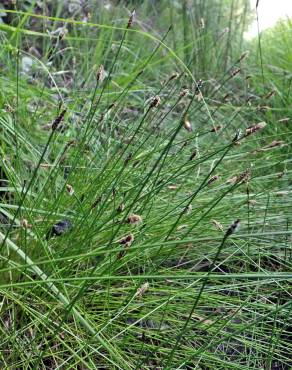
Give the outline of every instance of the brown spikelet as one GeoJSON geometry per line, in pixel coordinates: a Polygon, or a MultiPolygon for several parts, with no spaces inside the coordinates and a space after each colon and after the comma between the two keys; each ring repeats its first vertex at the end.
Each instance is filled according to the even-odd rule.
{"type": "Polygon", "coordinates": [[[236,175],[228,179],[226,182],[227,183],[234,185],[234,184],[245,183],[249,181],[251,177],[251,173],[249,169],[247,169],[242,173],[238,175],[236,175]]]}
{"type": "Polygon", "coordinates": [[[188,227],[190,225],[186,224],[181,224],[183,225],[178,226],[176,230],[179,231],[180,231],[188,227]]]}
{"type": "Polygon", "coordinates": [[[257,132],[258,131],[262,129],[266,126],[266,123],[265,122],[261,122],[259,123],[258,123],[254,125],[248,127],[245,131],[245,132],[247,136],[257,132]]]}
{"type": "Polygon", "coordinates": [[[136,11],[135,13],[135,8],[132,12],[128,21],[127,28],[128,29],[132,27],[136,11]]]}
{"type": "Polygon", "coordinates": [[[265,105],[258,105],[256,108],[256,110],[260,112],[264,112],[270,109],[270,107],[265,105]]]}
{"type": "Polygon", "coordinates": [[[190,203],[189,205],[185,207],[184,212],[187,216],[188,215],[191,214],[192,210],[192,206],[190,203]]]}
{"type": "Polygon", "coordinates": [[[107,109],[107,113],[109,111],[114,107],[115,107],[116,104],[115,103],[111,103],[108,107],[107,109]]]}
{"type": "Polygon", "coordinates": [[[101,113],[99,120],[99,124],[104,120],[105,114],[106,113],[101,113]]]}
{"type": "Polygon", "coordinates": [[[181,98],[189,94],[189,90],[187,88],[183,88],[180,93],[180,96],[181,98]]]}
{"type": "Polygon", "coordinates": [[[195,89],[195,94],[197,94],[201,91],[200,90],[203,86],[203,80],[201,79],[199,79],[196,84],[195,89]]]}
{"type": "Polygon", "coordinates": [[[127,137],[123,139],[123,143],[128,144],[132,143],[134,141],[135,137],[134,136],[130,136],[128,137],[127,137]]]}
{"type": "Polygon", "coordinates": [[[117,209],[117,212],[121,213],[122,212],[123,212],[125,208],[125,204],[124,203],[120,203],[120,204],[117,209]]]}
{"type": "Polygon", "coordinates": [[[194,150],[192,154],[190,155],[189,159],[190,161],[194,159],[197,155],[197,150],[194,150]]]}
{"type": "Polygon", "coordinates": [[[100,65],[100,66],[97,73],[96,78],[97,82],[102,82],[104,80],[105,74],[104,66],[102,65],[100,65]]]}
{"type": "Polygon", "coordinates": [[[122,249],[124,250],[121,250],[118,254],[117,258],[120,259],[125,256],[126,253],[126,249],[122,249]]]}
{"type": "Polygon", "coordinates": [[[184,127],[188,132],[192,132],[192,127],[190,122],[187,116],[184,116],[184,120],[183,124],[184,122],[184,127]]]}
{"type": "Polygon", "coordinates": [[[12,106],[7,103],[5,103],[4,106],[5,111],[9,113],[13,113],[15,110],[11,107],[12,106]]]}
{"type": "Polygon", "coordinates": [[[150,104],[150,108],[155,108],[159,106],[161,102],[161,100],[159,96],[156,96],[152,98],[150,104]]]}
{"type": "Polygon", "coordinates": [[[127,156],[124,162],[125,165],[127,165],[132,158],[133,157],[133,153],[130,152],[127,156]]]}
{"type": "Polygon", "coordinates": [[[233,139],[232,140],[233,143],[235,144],[239,144],[239,141],[238,141],[241,137],[242,132],[241,131],[239,128],[236,132],[236,133],[233,139]]]}
{"type": "Polygon", "coordinates": [[[126,236],[119,240],[119,243],[122,245],[130,246],[133,243],[134,239],[134,235],[131,233],[127,235],[126,236]]]}
{"type": "Polygon", "coordinates": [[[72,186],[68,184],[66,184],[66,189],[69,195],[72,196],[74,194],[74,190],[72,186]]]}
{"type": "Polygon", "coordinates": [[[233,70],[230,76],[230,78],[232,78],[239,74],[241,71],[241,69],[239,68],[237,68],[233,70]]]}
{"type": "Polygon", "coordinates": [[[142,284],[141,287],[140,286],[137,290],[136,295],[140,297],[144,295],[148,290],[150,285],[149,284],[147,281],[146,283],[142,284]]]}
{"type": "Polygon", "coordinates": [[[226,93],[223,97],[223,99],[222,97],[223,102],[227,102],[230,98],[230,94],[228,93],[226,93]]]}
{"type": "Polygon", "coordinates": [[[144,69],[141,70],[137,73],[136,78],[137,78],[144,73],[144,69]]]}
{"type": "Polygon", "coordinates": [[[94,209],[100,202],[102,198],[101,196],[98,196],[94,202],[92,203],[91,208],[92,209],[94,209]]]}
{"type": "Polygon", "coordinates": [[[42,168],[50,168],[51,166],[51,164],[43,163],[41,163],[40,166],[42,168]]]}
{"type": "Polygon", "coordinates": [[[272,97],[276,94],[276,91],[274,90],[270,91],[264,98],[264,99],[268,99],[272,97]]]}
{"type": "Polygon", "coordinates": [[[218,125],[214,127],[213,126],[213,130],[212,128],[210,132],[217,132],[221,129],[222,129],[223,126],[222,125],[218,125]]]}
{"type": "Polygon", "coordinates": [[[63,119],[66,112],[66,109],[64,109],[60,114],[54,121],[52,124],[51,129],[52,127],[52,131],[55,131],[56,130],[63,119]]]}
{"type": "Polygon", "coordinates": [[[225,236],[228,236],[232,234],[238,229],[240,222],[240,220],[238,219],[231,225],[230,225],[225,234],[225,236]]]}
{"type": "Polygon", "coordinates": [[[71,146],[75,145],[77,142],[77,140],[73,139],[67,142],[65,147],[64,150],[65,151],[71,146]]]}
{"type": "Polygon", "coordinates": [[[251,173],[249,169],[245,170],[244,172],[237,176],[237,183],[244,183],[248,182],[251,178],[251,173]]]}
{"type": "Polygon", "coordinates": [[[65,163],[67,159],[67,155],[65,154],[63,154],[60,158],[59,163],[60,161],[60,165],[61,164],[65,163]]]}
{"type": "Polygon", "coordinates": [[[219,222],[214,219],[211,220],[211,221],[213,225],[214,225],[217,230],[223,231],[223,225],[219,222]]]}
{"type": "Polygon", "coordinates": [[[123,257],[126,253],[126,249],[129,247],[130,247],[134,240],[134,235],[130,233],[131,234],[129,234],[121,239],[119,242],[124,248],[119,252],[117,258],[119,259],[123,257]]]}
{"type": "Polygon", "coordinates": [[[233,184],[237,183],[238,179],[238,176],[234,176],[230,178],[226,181],[226,183],[230,184],[234,185],[233,184]]]}
{"type": "Polygon", "coordinates": [[[281,140],[275,140],[273,141],[269,144],[258,150],[259,151],[265,151],[273,149],[273,148],[286,146],[287,144],[283,143],[285,142],[281,140]]]}
{"type": "Polygon", "coordinates": [[[286,173],[286,171],[283,171],[277,174],[278,179],[279,178],[282,178],[286,173]]]}
{"type": "Polygon", "coordinates": [[[32,225],[28,223],[28,220],[26,219],[22,219],[21,222],[21,226],[25,229],[33,228],[32,227],[32,225]]]}
{"type": "Polygon", "coordinates": [[[281,123],[286,123],[291,119],[288,117],[284,117],[286,118],[279,119],[278,122],[281,123]]]}
{"type": "Polygon", "coordinates": [[[203,95],[201,91],[200,91],[195,95],[198,102],[199,102],[203,99],[203,95]]]}
{"type": "Polygon", "coordinates": [[[243,52],[237,61],[237,63],[239,63],[244,60],[244,59],[248,57],[249,53],[249,51],[244,51],[246,52],[243,52]]]}
{"type": "Polygon", "coordinates": [[[219,178],[219,176],[217,175],[212,176],[209,180],[208,179],[207,185],[209,185],[218,180],[219,178]]]}
{"type": "Polygon", "coordinates": [[[168,82],[169,82],[173,80],[178,78],[179,76],[179,74],[178,73],[174,73],[169,77],[168,82]]]}
{"type": "Polygon", "coordinates": [[[177,188],[177,186],[175,185],[170,185],[166,187],[170,190],[176,190],[177,188]]]}
{"type": "Polygon", "coordinates": [[[131,214],[127,219],[127,223],[131,224],[136,225],[142,222],[142,217],[139,215],[135,214],[131,214]]]}

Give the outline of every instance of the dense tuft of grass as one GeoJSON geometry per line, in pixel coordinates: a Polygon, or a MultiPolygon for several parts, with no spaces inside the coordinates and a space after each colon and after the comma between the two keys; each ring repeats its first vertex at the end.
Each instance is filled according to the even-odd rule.
{"type": "Polygon", "coordinates": [[[30,1],[3,9],[6,15],[0,25],[1,46],[0,109],[0,213],[0,310],[0,362],[3,369],[290,369],[292,348],[291,325],[291,250],[291,80],[289,38],[292,22],[282,23],[258,42],[247,43],[242,36],[252,17],[248,1],[196,0],[197,1],[101,2],[96,8],[89,0],[84,7],[78,8],[79,1],[49,2],[30,1]]]}

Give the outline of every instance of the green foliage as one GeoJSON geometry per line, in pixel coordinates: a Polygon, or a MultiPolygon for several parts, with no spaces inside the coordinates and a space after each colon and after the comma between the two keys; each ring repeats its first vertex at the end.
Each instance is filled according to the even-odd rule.
{"type": "Polygon", "coordinates": [[[261,38],[262,64],[257,44],[246,44],[242,36],[251,18],[247,1],[210,1],[137,1],[134,23],[127,27],[134,2],[100,2],[96,8],[93,2],[66,1],[62,2],[44,1],[31,2],[35,13],[25,8],[5,9],[11,21],[0,24],[1,39],[0,114],[0,216],[1,368],[8,369],[157,369],[260,369],[291,368],[291,334],[291,148],[289,113],[290,96],[289,43],[290,22],[277,26],[276,31],[261,38]],[[273,71],[285,71],[285,78],[273,71]],[[272,88],[277,92],[269,96],[272,88]]]}

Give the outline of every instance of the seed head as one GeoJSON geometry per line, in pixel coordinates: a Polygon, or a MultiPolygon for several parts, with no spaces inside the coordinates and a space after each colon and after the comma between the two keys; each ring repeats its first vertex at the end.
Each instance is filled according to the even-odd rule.
{"type": "Polygon", "coordinates": [[[169,82],[173,80],[178,78],[179,76],[179,74],[178,73],[174,73],[169,77],[168,82],[169,82]]]}
{"type": "Polygon", "coordinates": [[[147,282],[143,284],[142,285],[142,286],[137,289],[136,295],[140,297],[146,293],[149,288],[149,283],[147,282]]]}
{"type": "Polygon", "coordinates": [[[241,71],[241,69],[239,68],[235,68],[237,69],[233,70],[230,76],[230,78],[232,78],[239,74],[241,71]]]}
{"type": "Polygon", "coordinates": [[[194,150],[192,154],[190,155],[189,159],[190,161],[194,159],[197,155],[197,150],[194,150]]]}
{"type": "Polygon", "coordinates": [[[21,222],[21,226],[25,229],[31,228],[33,226],[29,224],[27,219],[22,219],[21,222]]]}
{"type": "Polygon", "coordinates": [[[119,259],[123,257],[126,253],[126,248],[130,247],[134,240],[134,235],[130,233],[131,234],[129,234],[121,239],[119,242],[124,248],[119,252],[117,258],[119,259]]]}
{"type": "Polygon", "coordinates": [[[264,128],[266,125],[266,123],[265,122],[262,122],[258,123],[247,128],[245,132],[247,136],[251,134],[255,133],[260,130],[264,128]]]}
{"type": "Polygon", "coordinates": [[[127,28],[128,29],[132,27],[133,22],[135,15],[136,11],[135,13],[135,8],[132,12],[128,21],[127,28]]]}
{"type": "Polygon", "coordinates": [[[97,82],[102,82],[104,80],[105,74],[104,67],[105,66],[101,65],[100,66],[97,73],[96,78],[97,82]]]}
{"type": "Polygon", "coordinates": [[[91,206],[91,209],[95,208],[100,202],[102,198],[101,196],[98,196],[91,206]]]}
{"type": "Polygon", "coordinates": [[[69,147],[74,145],[77,144],[77,140],[73,139],[69,141],[68,141],[65,146],[64,151],[66,151],[69,147]]]}
{"type": "Polygon", "coordinates": [[[239,128],[236,133],[234,138],[232,140],[233,143],[237,143],[241,136],[241,131],[239,128]]]}
{"type": "Polygon", "coordinates": [[[288,117],[284,118],[281,119],[277,121],[280,123],[286,123],[291,119],[288,117]]]}
{"type": "Polygon", "coordinates": [[[108,106],[107,111],[108,112],[114,107],[115,107],[116,104],[114,103],[112,103],[108,106]]]}
{"type": "Polygon", "coordinates": [[[219,178],[219,176],[217,175],[212,176],[209,180],[208,179],[207,185],[209,185],[218,180],[219,178]]]}
{"type": "Polygon", "coordinates": [[[9,113],[13,113],[14,111],[15,110],[11,107],[12,106],[7,103],[5,103],[4,106],[5,111],[9,113]]]}
{"type": "Polygon", "coordinates": [[[264,99],[268,99],[272,97],[276,94],[276,91],[274,90],[270,91],[264,98],[264,99]]]}
{"type": "Polygon", "coordinates": [[[155,108],[159,106],[161,102],[161,100],[159,96],[156,96],[152,98],[150,104],[150,108],[155,108]]]}
{"type": "Polygon", "coordinates": [[[134,239],[134,235],[131,233],[122,238],[119,242],[120,244],[125,246],[128,247],[133,243],[134,239]]]}
{"type": "Polygon", "coordinates": [[[211,129],[211,132],[217,132],[221,129],[222,129],[223,126],[222,125],[218,125],[212,128],[214,129],[211,129]]]}
{"type": "Polygon", "coordinates": [[[268,110],[271,108],[268,106],[262,105],[258,105],[256,108],[257,111],[263,112],[268,110]]]}
{"type": "Polygon", "coordinates": [[[244,183],[248,182],[251,178],[251,173],[249,169],[245,170],[244,172],[237,176],[237,181],[235,182],[240,183],[244,183]]]}
{"type": "Polygon", "coordinates": [[[125,205],[126,204],[122,203],[118,206],[117,211],[118,212],[120,213],[123,212],[125,208],[125,205]]]}
{"type": "Polygon", "coordinates": [[[180,231],[188,227],[188,224],[183,224],[179,226],[178,226],[176,230],[179,231],[180,231]]]}
{"type": "Polygon", "coordinates": [[[234,176],[230,178],[226,181],[226,183],[234,185],[232,184],[235,184],[238,180],[238,176],[234,176]]]}
{"type": "Polygon", "coordinates": [[[201,91],[200,90],[203,86],[203,80],[201,79],[199,79],[196,84],[195,89],[195,94],[197,94],[201,91]]]}
{"type": "Polygon", "coordinates": [[[185,116],[184,119],[184,127],[188,132],[192,132],[192,127],[190,122],[187,116],[185,116]]]}
{"type": "Polygon", "coordinates": [[[192,206],[190,203],[186,208],[185,206],[184,213],[187,215],[191,214],[192,210],[192,206]]]}
{"type": "Polygon", "coordinates": [[[181,98],[189,94],[189,90],[187,88],[183,88],[180,93],[180,96],[181,98]]]}
{"type": "Polygon", "coordinates": [[[231,94],[227,93],[223,96],[222,100],[225,102],[227,102],[229,100],[230,96],[230,95],[231,94]]]}
{"type": "Polygon", "coordinates": [[[131,152],[127,155],[127,156],[124,162],[125,165],[127,165],[131,159],[133,155],[131,152]]]}
{"type": "Polygon", "coordinates": [[[231,225],[230,225],[225,234],[226,237],[234,233],[235,233],[238,228],[240,224],[240,220],[238,219],[231,225]]]}
{"type": "Polygon", "coordinates": [[[244,51],[246,52],[243,52],[237,62],[238,63],[242,61],[247,57],[248,57],[249,53],[249,51],[244,51]]]}
{"type": "Polygon", "coordinates": [[[270,150],[274,148],[286,146],[288,145],[283,142],[285,141],[279,140],[275,140],[273,141],[268,145],[263,147],[258,150],[256,150],[256,152],[261,151],[265,151],[270,150]]]}
{"type": "Polygon", "coordinates": [[[131,224],[136,225],[142,222],[142,217],[139,215],[135,214],[131,214],[127,219],[127,223],[131,224]]]}
{"type": "Polygon", "coordinates": [[[64,109],[60,114],[54,121],[52,124],[51,129],[52,127],[52,131],[55,131],[56,130],[63,119],[66,112],[66,109],[64,109]]]}
{"type": "Polygon", "coordinates": [[[74,194],[74,190],[72,186],[68,184],[66,184],[66,189],[69,195],[72,196],[74,194]]]}
{"type": "Polygon", "coordinates": [[[211,221],[217,230],[223,231],[223,228],[222,224],[214,219],[212,220],[211,221]]]}

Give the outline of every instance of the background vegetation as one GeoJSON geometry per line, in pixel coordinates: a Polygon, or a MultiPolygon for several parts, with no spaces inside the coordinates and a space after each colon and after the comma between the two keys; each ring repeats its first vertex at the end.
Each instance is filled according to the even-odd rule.
{"type": "Polygon", "coordinates": [[[255,15],[246,0],[142,1],[5,1],[1,0],[0,101],[1,178],[0,197],[0,264],[0,360],[2,369],[286,369],[292,368],[291,302],[291,58],[291,21],[283,22],[249,43],[242,36],[255,15]]]}

